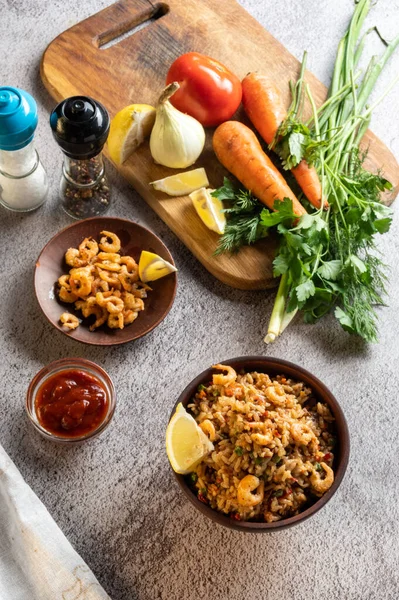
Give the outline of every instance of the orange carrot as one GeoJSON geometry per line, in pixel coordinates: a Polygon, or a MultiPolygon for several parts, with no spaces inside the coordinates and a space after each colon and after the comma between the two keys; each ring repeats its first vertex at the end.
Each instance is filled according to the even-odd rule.
{"type": "MultiPolygon", "coordinates": [[[[302,190],[305,195],[315,208],[320,208],[322,193],[321,183],[316,170],[314,167],[309,166],[306,160],[302,160],[297,166],[291,169],[291,171],[302,190]]],[[[324,208],[328,208],[328,202],[324,200],[324,208]]]]}
{"type": "MultiPolygon", "coordinates": [[[[266,76],[255,73],[250,73],[242,80],[242,102],[246,113],[261,136],[268,144],[271,144],[277,132],[280,125],[287,115],[279,90],[266,76]]],[[[311,204],[317,208],[321,207],[321,185],[316,171],[314,167],[307,164],[303,159],[292,171],[297,181],[303,192],[311,204]]],[[[324,200],[324,207],[328,208],[328,203],[324,200]]]]}
{"type": "Polygon", "coordinates": [[[235,121],[227,121],[219,126],[216,130],[213,137],[213,148],[217,157],[222,164],[227,169],[249,190],[263,203],[270,209],[274,210],[274,204],[276,200],[282,200],[286,198],[292,199],[293,212],[299,216],[307,212],[297,199],[281,174],[263,151],[259,142],[253,131],[241,122],[235,121]]]}
{"type": "Polygon", "coordinates": [[[249,73],[242,81],[243,96],[242,101],[244,109],[249,118],[261,136],[269,146],[272,142],[279,127],[288,114],[282,100],[281,93],[271,80],[265,76],[254,73],[249,73]]]}

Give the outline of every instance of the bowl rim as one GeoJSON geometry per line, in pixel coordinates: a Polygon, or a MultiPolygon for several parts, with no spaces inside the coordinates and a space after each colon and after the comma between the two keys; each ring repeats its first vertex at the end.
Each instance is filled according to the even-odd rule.
{"type": "Polygon", "coordinates": [[[49,240],[42,249],[35,262],[35,266],[33,276],[33,283],[36,300],[42,312],[49,323],[58,331],[74,341],[91,346],[113,346],[125,344],[141,338],[145,336],[152,331],[166,318],[172,307],[176,296],[178,283],[177,272],[170,274],[175,280],[173,292],[170,302],[165,311],[157,321],[144,332],[129,339],[125,340],[110,339],[109,341],[93,341],[85,339],[80,339],[76,337],[71,337],[70,332],[60,327],[56,327],[45,311],[39,299],[37,280],[37,273],[41,257],[51,243],[65,232],[83,222],[87,222],[103,220],[110,220],[132,224],[140,228],[150,235],[154,236],[157,240],[167,251],[171,258],[171,264],[175,265],[173,257],[166,245],[154,232],[135,221],[119,217],[107,216],[95,216],[89,218],[76,220],[59,231],[53,236],[49,240]]]}
{"type": "MultiPolygon", "coordinates": [[[[349,460],[350,450],[350,442],[349,431],[345,416],[336,398],[321,380],[306,369],[289,361],[273,357],[258,355],[236,357],[215,363],[229,365],[235,368],[251,368],[250,363],[265,363],[261,368],[277,371],[287,369],[298,374],[289,376],[303,377],[305,382],[310,385],[314,384],[322,390],[322,400],[328,404],[339,424],[337,428],[337,436],[339,448],[339,462],[337,467],[334,471],[334,483],[326,493],[307,509],[294,516],[270,523],[243,521],[236,521],[201,502],[195,495],[189,487],[184,476],[174,472],[171,466],[172,471],[181,489],[192,504],[204,515],[220,525],[243,532],[261,533],[281,530],[303,522],[324,507],[333,496],[343,480],[349,460]]],[[[172,410],[170,417],[172,417],[178,404],[182,402],[184,407],[197,387],[211,376],[214,371],[211,366],[199,374],[187,385],[179,396],[172,410]]],[[[317,391],[316,396],[321,396],[317,391]]]]}
{"type": "Polygon", "coordinates": [[[30,382],[26,393],[25,404],[25,410],[28,418],[33,427],[47,440],[67,445],[72,445],[79,444],[92,439],[100,435],[109,425],[113,418],[116,407],[117,397],[116,390],[112,379],[105,369],[93,361],[79,357],[67,357],[52,361],[43,367],[35,374],[30,382]],[[109,402],[109,408],[105,417],[94,430],[80,436],[74,437],[60,436],[49,431],[44,427],[33,417],[33,409],[37,392],[41,385],[49,378],[57,372],[74,368],[82,370],[86,372],[94,372],[105,386],[109,402]]]}

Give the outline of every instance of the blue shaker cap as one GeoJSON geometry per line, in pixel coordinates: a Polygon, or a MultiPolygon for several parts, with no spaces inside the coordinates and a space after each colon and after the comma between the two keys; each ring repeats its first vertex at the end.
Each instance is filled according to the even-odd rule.
{"type": "Polygon", "coordinates": [[[36,102],[30,94],[22,90],[12,87],[4,86],[0,88],[0,149],[10,151],[18,150],[26,146],[32,141],[38,120],[37,107],[36,102]]]}

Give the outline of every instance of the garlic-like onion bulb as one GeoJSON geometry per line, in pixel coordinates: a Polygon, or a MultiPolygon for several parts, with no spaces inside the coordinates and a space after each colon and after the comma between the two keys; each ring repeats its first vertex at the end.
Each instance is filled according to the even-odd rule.
{"type": "Polygon", "coordinates": [[[203,126],[194,118],[176,109],[168,100],[173,93],[180,87],[176,81],[167,86],[160,97],[156,111],[156,117],[150,138],[150,148],[151,154],[155,162],[170,168],[185,168],[191,166],[197,159],[200,155],[204,147],[205,141],[205,132],[203,126]]]}

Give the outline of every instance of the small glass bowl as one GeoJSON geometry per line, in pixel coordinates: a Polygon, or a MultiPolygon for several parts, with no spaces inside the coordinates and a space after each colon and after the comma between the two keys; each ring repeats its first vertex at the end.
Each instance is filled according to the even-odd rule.
{"type": "Polygon", "coordinates": [[[37,431],[46,439],[60,443],[69,444],[76,444],[98,436],[107,428],[114,414],[116,403],[116,394],[113,382],[105,370],[93,362],[82,358],[67,358],[54,361],[39,371],[32,380],[28,388],[25,408],[30,421],[37,431]],[[43,383],[52,376],[61,371],[77,369],[83,371],[99,379],[105,388],[108,400],[108,410],[104,419],[94,430],[80,436],[66,437],[68,436],[59,436],[45,429],[40,423],[36,413],[35,404],[37,392],[43,383]]]}

